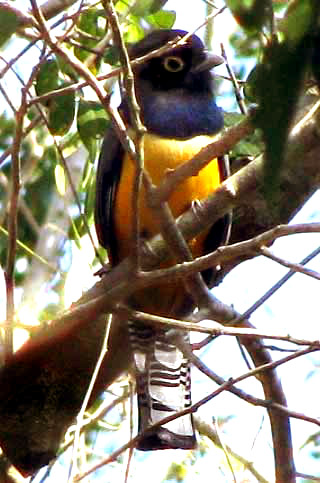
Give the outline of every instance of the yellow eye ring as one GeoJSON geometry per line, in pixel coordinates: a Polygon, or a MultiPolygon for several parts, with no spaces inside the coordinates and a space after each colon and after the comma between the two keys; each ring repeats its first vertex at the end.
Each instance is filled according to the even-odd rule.
{"type": "Polygon", "coordinates": [[[168,71],[174,73],[179,72],[184,69],[185,64],[183,60],[180,57],[176,56],[166,56],[163,62],[164,68],[168,71]]]}

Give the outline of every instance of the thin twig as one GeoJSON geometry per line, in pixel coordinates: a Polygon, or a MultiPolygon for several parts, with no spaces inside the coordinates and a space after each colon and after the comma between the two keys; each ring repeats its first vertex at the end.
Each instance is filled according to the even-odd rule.
{"type": "MultiPolygon", "coordinates": [[[[286,274],[275,284],[259,299],[248,309],[242,314],[241,318],[246,319],[250,317],[254,311],[255,311],[262,305],[278,290],[297,272],[295,271],[291,270],[286,274]]],[[[306,257],[301,261],[299,265],[305,265],[315,257],[320,254],[320,247],[318,247],[306,257]]]]}
{"type": "MultiPolygon", "coordinates": [[[[231,386],[227,390],[236,396],[255,406],[260,406],[267,409],[271,407],[274,409],[280,410],[290,417],[293,418],[309,422],[318,426],[320,426],[320,419],[307,416],[307,415],[293,411],[284,406],[271,401],[255,397],[249,394],[235,386],[231,386]]],[[[193,352],[190,345],[181,337],[176,337],[176,343],[182,352],[199,371],[200,371],[220,386],[226,384],[226,380],[218,375],[204,364],[193,352]]]]}
{"type": "MultiPolygon", "coordinates": [[[[60,145],[56,140],[55,136],[51,136],[53,137],[53,142],[56,147],[57,151],[59,154],[60,160],[64,168],[71,191],[75,202],[79,212],[79,216],[80,216],[94,251],[95,255],[102,265],[104,262],[99,252],[96,247],[90,228],[86,214],[83,212],[81,204],[78,193],[74,184],[73,178],[63,153],[63,150],[60,145]]],[[[50,132],[49,125],[46,119],[44,117],[44,121],[47,126],[50,132]]]]}
{"type": "Polygon", "coordinates": [[[108,341],[110,329],[111,319],[110,315],[106,324],[106,328],[105,335],[99,356],[97,361],[84,399],[80,410],[77,416],[77,421],[74,439],[72,456],[72,460],[69,468],[69,472],[68,483],[73,481],[73,475],[75,474],[76,462],[79,445],[81,429],[83,425],[84,419],[84,414],[88,405],[88,403],[92,393],[94,385],[97,379],[98,375],[100,369],[108,349],[108,341]]]}
{"type": "MultiPolygon", "coordinates": [[[[14,269],[16,253],[17,239],[17,221],[20,186],[20,148],[23,137],[23,121],[26,110],[26,101],[27,89],[23,88],[21,92],[21,104],[16,115],[16,129],[12,152],[12,164],[10,197],[10,201],[8,219],[8,246],[6,267],[5,276],[6,285],[7,307],[4,341],[4,353],[5,361],[8,361],[13,351],[13,331],[14,315],[15,311],[14,306],[14,269]]],[[[29,82],[32,77],[31,75],[29,82]]]]}
{"type": "MultiPolygon", "coordinates": [[[[199,272],[218,265],[222,265],[233,260],[246,256],[255,256],[259,255],[261,247],[272,243],[279,238],[286,236],[297,234],[314,233],[320,233],[320,223],[305,223],[293,225],[280,225],[251,239],[231,245],[218,248],[215,252],[199,257],[193,261],[180,263],[176,264],[175,266],[162,269],[155,269],[151,271],[143,272],[138,276],[155,281],[164,281],[170,277],[178,279],[180,277],[185,276],[193,272],[199,272]]],[[[320,248],[316,250],[317,254],[320,248]]]]}
{"type": "Polygon", "coordinates": [[[320,477],[314,476],[309,474],[298,472],[296,474],[297,477],[306,479],[307,480],[313,481],[320,482],[320,477]]]}
{"type": "Polygon", "coordinates": [[[320,280],[320,274],[317,272],[313,270],[304,267],[300,264],[290,262],[274,254],[271,250],[264,246],[263,245],[260,249],[261,254],[267,258],[268,258],[288,268],[292,271],[297,273],[301,273],[317,280],[320,280]]]}
{"type": "Polygon", "coordinates": [[[201,326],[201,324],[188,322],[189,321],[184,322],[179,319],[169,318],[163,317],[129,309],[122,305],[118,305],[115,311],[120,314],[138,322],[143,323],[148,321],[155,326],[159,325],[163,327],[179,329],[184,331],[188,330],[189,331],[201,333],[210,334],[215,337],[222,336],[228,336],[243,337],[255,339],[262,339],[279,340],[297,345],[310,346],[314,347],[316,349],[320,349],[320,339],[312,340],[302,339],[294,337],[287,333],[285,334],[276,334],[273,332],[259,331],[254,328],[244,327],[225,327],[215,322],[212,323],[213,327],[201,326]]]}
{"type": "MultiPolygon", "coordinates": [[[[269,483],[256,469],[252,462],[248,460],[234,451],[229,445],[225,445],[225,448],[228,454],[230,454],[234,459],[238,461],[243,465],[245,469],[252,473],[252,474],[259,483],[269,483]]],[[[208,424],[199,418],[199,416],[194,417],[195,425],[196,429],[198,430],[201,435],[205,436],[211,440],[217,447],[221,447],[221,441],[218,434],[214,429],[213,426],[208,424]]]]}
{"type": "MultiPolygon", "coordinates": [[[[39,125],[41,121],[41,117],[37,115],[30,123],[25,129],[23,132],[23,138],[25,138],[33,129],[39,125]]],[[[9,146],[5,151],[4,150],[0,157],[0,167],[2,163],[6,161],[6,160],[12,153],[13,146],[9,146]]]]}
{"type": "MultiPolygon", "coordinates": [[[[64,276],[63,275],[58,266],[53,265],[50,263],[45,259],[32,250],[18,239],[16,241],[17,245],[20,248],[24,250],[27,254],[36,259],[45,266],[51,271],[55,274],[59,273],[60,276],[64,276]]],[[[4,235],[9,238],[9,235],[7,230],[5,230],[1,225],[0,227],[0,232],[4,235]]]]}
{"type": "Polygon", "coordinates": [[[227,462],[227,466],[228,466],[232,475],[233,481],[233,483],[237,483],[236,475],[232,465],[232,462],[227,448],[220,434],[220,429],[218,424],[215,418],[214,417],[213,424],[215,428],[217,438],[219,442],[219,445],[225,456],[227,462]]]}
{"type": "Polygon", "coordinates": [[[225,48],[223,44],[224,43],[220,43],[222,56],[225,59],[226,65],[227,70],[230,77],[233,85],[236,98],[238,105],[242,114],[246,115],[247,113],[247,109],[245,104],[244,99],[241,93],[240,86],[238,81],[228,60],[225,48]]]}

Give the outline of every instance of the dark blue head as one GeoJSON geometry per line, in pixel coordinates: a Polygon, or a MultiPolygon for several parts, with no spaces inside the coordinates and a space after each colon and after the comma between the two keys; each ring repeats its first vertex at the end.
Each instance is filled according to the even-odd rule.
{"type": "MultiPolygon", "coordinates": [[[[221,111],[215,103],[213,89],[213,82],[210,70],[224,60],[220,57],[212,55],[207,52],[202,42],[196,35],[191,35],[184,44],[175,47],[164,54],[155,57],[139,65],[134,68],[136,94],[141,110],[141,117],[148,131],[165,137],[185,139],[199,134],[213,134],[221,129],[223,125],[223,119],[221,111]]],[[[129,49],[130,59],[140,57],[165,45],[170,41],[178,40],[188,33],[181,30],[155,30],[129,49]]],[[[126,118],[128,118],[128,112],[125,101],[122,106],[126,118]]]]}

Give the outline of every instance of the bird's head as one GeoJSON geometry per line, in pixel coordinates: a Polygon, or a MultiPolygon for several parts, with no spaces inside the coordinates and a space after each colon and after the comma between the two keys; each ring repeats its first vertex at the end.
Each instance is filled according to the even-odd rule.
{"type": "MultiPolygon", "coordinates": [[[[159,90],[182,89],[197,93],[206,91],[212,92],[210,70],[214,67],[224,62],[223,57],[209,53],[205,48],[201,40],[195,35],[190,35],[185,41],[161,54],[154,57],[134,67],[135,78],[137,82],[142,84],[149,83],[153,89],[159,90]]],[[[170,42],[178,41],[187,35],[187,32],[182,30],[170,30],[164,29],[154,31],[138,42],[129,49],[129,55],[131,59],[138,58],[165,46],[170,42]]]]}
{"type": "MultiPolygon", "coordinates": [[[[140,107],[140,113],[142,121],[149,132],[168,138],[175,138],[184,139],[203,134],[213,134],[219,131],[223,125],[223,116],[220,108],[216,105],[214,97],[212,77],[210,70],[223,62],[223,58],[208,52],[199,38],[195,35],[191,35],[183,39],[188,33],[182,30],[162,30],[154,31],[129,48],[129,59],[135,59],[155,51],[155,55],[133,67],[136,97],[140,107]],[[157,52],[160,48],[168,46],[168,50],[157,52]],[[178,40],[182,41],[175,45],[178,40]]],[[[126,95],[124,94],[121,105],[121,112],[126,122],[130,125],[130,111],[126,95]]]]}

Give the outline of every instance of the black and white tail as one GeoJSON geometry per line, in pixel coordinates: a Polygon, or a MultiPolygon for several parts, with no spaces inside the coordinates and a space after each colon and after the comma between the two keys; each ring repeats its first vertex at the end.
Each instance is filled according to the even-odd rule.
{"type": "Polygon", "coordinates": [[[130,340],[134,361],[138,399],[139,421],[139,432],[142,436],[136,448],[142,450],[173,449],[193,449],[196,445],[196,441],[192,418],[192,414],[185,415],[149,431],[149,427],[163,419],[185,409],[191,405],[191,384],[189,363],[178,348],[169,342],[165,331],[154,328],[150,326],[129,322],[129,328],[130,340]]]}

